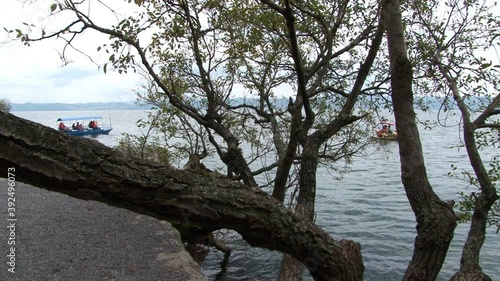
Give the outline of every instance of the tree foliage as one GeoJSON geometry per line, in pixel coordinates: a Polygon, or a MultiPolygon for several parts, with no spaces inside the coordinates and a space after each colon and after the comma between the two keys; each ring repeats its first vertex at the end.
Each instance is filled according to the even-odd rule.
{"type": "MultiPolygon", "coordinates": [[[[111,42],[98,47],[98,51],[109,54],[109,62],[103,66],[104,72],[114,69],[120,73],[138,69],[138,60],[156,87],[140,98],[156,108],[150,127],[163,137],[163,145],[167,147],[179,132],[184,132],[183,140],[198,140],[187,144],[191,154],[199,151],[199,145],[203,145],[203,154],[214,151],[227,167],[227,176],[257,187],[256,175],[265,174],[260,186],[272,186],[274,196],[283,203],[288,186],[298,186],[297,204],[305,217],[312,220],[314,211],[317,166],[324,163],[329,167],[334,163],[351,157],[362,149],[368,138],[369,108],[361,105],[354,110],[377,54],[384,32],[374,15],[379,9],[379,3],[375,1],[360,3],[352,1],[293,3],[222,1],[143,1],[137,14],[121,18],[113,27],[104,27],[95,23],[85,11],[90,2],[65,1],[51,9],[53,13],[73,16],[75,21],[62,29],[51,32],[43,30],[40,37],[24,34],[19,37],[26,42],[44,40],[56,36],[65,38],[68,43],[88,29],[110,35],[111,42]],[[290,99],[283,99],[283,87],[289,91],[290,99]],[[264,159],[266,163],[255,168],[254,162],[264,159]],[[143,33],[152,35],[144,40],[143,33]],[[294,166],[297,172],[290,173],[294,166]]],[[[146,144],[149,133],[137,139],[142,157],[150,148],[146,144]]],[[[127,149],[134,145],[128,138],[121,147],[127,149]]]]}
{"type": "Polygon", "coordinates": [[[442,100],[442,107],[444,112],[456,106],[461,115],[463,141],[473,172],[463,172],[471,185],[475,185],[481,192],[477,195],[473,192],[468,195],[460,193],[464,200],[458,205],[462,221],[471,221],[470,230],[463,249],[460,269],[451,280],[461,280],[474,277],[483,280],[489,280],[488,276],[482,272],[479,262],[480,251],[485,239],[487,224],[498,226],[498,218],[495,211],[498,207],[498,157],[493,157],[485,162],[481,156],[479,148],[484,145],[498,147],[497,131],[500,127],[500,121],[494,117],[499,114],[500,98],[498,82],[500,78],[500,61],[496,58],[486,56],[487,52],[492,51],[499,45],[498,36],[498,29],[500,18],[491,12],[497,3],[454,0],[445,2],[437,1],[414,1],[409,4],[414,15],[411,19],[411,25],[416,29],[412,37],[415,47],[414,55],[417,62],[418,88],[442,100]],[[491,169],[486,169],[488,161],[491,169]],[[445,13],[438,12],[443,9],[445,13]]]}
{"type": "MultiPolygon", "coordinates": [[[[459,192],[461,200],[457,202],[456,209],[459,220],[462,223],[468,223],[472,221],[473,217],[473,213],[478,197],[477,193],[481,191],[479,183],[475,174],[465,170],[457,172],[457,167],[453,165],[452,168],[453,171],[449,173],[449,175],[460,179],[467,183],[467,188],[475,190],[467,192],[463,191],[459,192]]],[[[496,200],[487,215],[487,222],[489,226],[496,228],[496,233],[500,233],[500,200],[496,200]]],[[[489,164],[487,172],[493,184],[498,188],[500,176],[500,170],[498,156],[495,156],[489,164]]]]}
{"type": "Polygon", "coordinates": [[[5,99],[0,99],[0,111],[9,113],[11,109],[11,105],[9,100],[5,99]]]}
{"type": "MultiPolygon", "coordinates": [[[[469,145],[474,145],[478,149],[485,147],[499,147],[498,139],[499,119],[494,117],[499,114],[500,100],[498,82],[500,78],[500,61],[491,55],[495,48],[499,46],[498,29],[500,18],[492,12],[497,4],[486,1],[475,2],[454,0],[446,2],[434,1],[415,1],[409,8],[413,16],[409,22],[415,28],[409,37],[415,47],[412,52],[418,78],[416,82],[418,92],[427,93],[441,100],[442,106],[441,110],[446,112],[452,109],[459,109],[462,115],[463,131],[466,132],[466,126],[472,126],[474,136],[469,145]],[[436,12],[443,9],[445,13],[436,12]],[[471,120],[473,116],[477,116],[475,120],[471,120]]],[[[481,189],[478,177],[488,178],[493,186],[497,186],[498,178],[498,155],[485,160],[489,169],[484,171],[480,174],[462,171],[463,178],[471,185],[481,189]]],[[[461,192],[461,196],[466,200],[458,205],[463,221],[469,221],[467,213],[472,212],[476,196],[472,194],[467,195],[461,192]]],[[[490,225],[497,225],[492,215],[490,225]]],[[[457,167],[453,166],[454,172],[457,167]]]]}

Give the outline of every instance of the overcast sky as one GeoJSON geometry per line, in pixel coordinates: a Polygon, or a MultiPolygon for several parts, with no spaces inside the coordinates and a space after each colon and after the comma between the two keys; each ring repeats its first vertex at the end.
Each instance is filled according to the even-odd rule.
{"type": "MultiPolygon", "coordinates": [[[[115,72],[110,71],[106,74],[86,57],[74,51],[69,53],[73,62],[64,67],[59,55],[65,43],[61,40],[48,40],[41,42],[32,42],[30,47],[25,46],[19,41],[12,42],[3,28],[9,29],[24,28],[23,22],[33,23],[39,26],[43,26],[48,30],[62,30],[60,27],[74,21],[73,17],[49,16],[50,6],[55,2],[51,0],[36,0],[34,4],[28,5],[23,5],[21,0],[0,0],[2,3],[0,11],[0,42],[9,42],[0,45],[0,99],[6,98],[13,103],[24,103],[28,102],[37,103],[75,103],[98,102],[135,101],[136,97],[135,91],[145,82],[141,76],[133,73],[121,75],[115,72]]],[[[105,36],[94,31],[89,30],[73,44],[101,65],[108,61],[109,54],[102,52],[96,52],[97,48],[103,44],[109,43],[109,36],[105,36]]],[[[96,1],[86,1],[93,3],[90,13],[93,21],[98,25],[108,27],[118,22],[116,17],[96,1]]],[[[128,4],[123,0],[106,1],[106,4],[122,15],[137,11],[137,7],[134,3],[128,4]]],[[[232,91],[244,95],[245,91],[241,85],[236,85],[232,91]]],[[[287,87],[280,87],[279,91],[285,93],[294,93],[287,87]]]]}
{"type": "MultiPolygon", "coordinates": [[[[49,40],[42,42],[33,42],[29,48],[18,41],[10,42],[4,28],[10,29],[23,28],[22,22],[34,23],[38,26],[44,26],[49,30],[59,30],[58,25],[67,24],[73,20],[59,16],[48,18],[50,7],[54,0],[36,0],[32,5],[22,5],[23,0],[1,0],[0,17],[0,42],[9,42],[0,45],[0,99],[6,98],[15,103],[53,103],[57,102],[68,103],[101,102],[134,101],[136,96],[133,91],[139,88],[144,82],[138,74],[127,74],[123,75],[113,72],[104,73],[87,58],[73,51],[68,54],[74,62],[63,67],[58,52],[62,50],[64,41],[49,40]]],[[[107,61],[109,55],[96,52],[97,47],[109,41],[107,36],[87,31],[75,44],[101,65],[107,61]]],[[[99,1],[90,1],[94,4],[90,10],[93,21],[99,25],[109,27],[117,21],[113,14],[102,7],[97,5],[99,1]]],[[[126,14],[136,9],[134,3],[129,4],[123,0],[104,1],[122,14],[126,14]]],[[[289,88],[277,89],[284,96],[290,95],[294,92],[289,88]]],[[[233,90],[243,95],[246,91],[238,84],[233,90]]],[[[495,9],[495,15],[499,13],[500,9],[497,5],[495,9]]],[[[493,52],[492,56],[498,60],[498,54],[493,52]]]]}
{"type": "MultiPolygon", "coordinates": [[[[51,40],[49,41],[32,43],[30,47],[23,46],[20,42],[11,42],[0,45],[0,98],[6,98],[15,103],[31,102],[36,103],[45,103],[60,102],[64,103],[97,102],[134,101],[135,97],[133,90],[138,88],[142,82],[141,78],[136,74],[120,75],[111,71],[106,74],[88,59],[74,52],[70,56],[75,62],[63,67],[58,53],[62,48],[62,42],[51,40]]],[[[49,8],[53,1],[49,0],[41,0],[29,6],[24,5],[16,0],[2,0],[0,12],[0,42],[10,41],[3,27],[10,29],[22,27],[22,22],[31,22],[46,25],[50,25],[42,20],[49,15],[49,8]]],[[[100,45],[107,40],[94,34],[87,34],[77,43],[91,53],[100,45]]],[[[103,62],[104,60],[94,53],[92,57],[103,62]]],[[[122,3],[126,1],[118,1],[122,3]]]]}

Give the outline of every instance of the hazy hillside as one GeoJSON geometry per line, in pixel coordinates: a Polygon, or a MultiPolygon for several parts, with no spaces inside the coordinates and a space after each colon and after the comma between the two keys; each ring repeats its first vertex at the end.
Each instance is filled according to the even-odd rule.
{"type": "MultiPolygon", "coordinates": [[[[63,103],[23,103],[25,104],[12,103],[12,111],[74,111],[97,110],[95,111],[104,110],[147,110],[151,109],[152,105],[144,106],[138,105],[132,102],[111,102],[107,103],[77,103],[73,104],[63,103]]],[[[440,108],[442,101],[441,99],[434,97],[427,97],[423,100],[421,100],[422,105],[432,110],[436,110],[440,108]]],[[[229,102],[234,105],[245,103],[255,105],[259,105],[259,101],[254,98],[232,98],[229,102]]],[[[276,106],[285,107],[289,104],[289,98],[278,98],[272,102],[274,102],[276,106]]],[[[479,107],[482,103],[487,101],[483,98],[477,98],[468,104],[470,107],[475,108],[479,107]]]]}

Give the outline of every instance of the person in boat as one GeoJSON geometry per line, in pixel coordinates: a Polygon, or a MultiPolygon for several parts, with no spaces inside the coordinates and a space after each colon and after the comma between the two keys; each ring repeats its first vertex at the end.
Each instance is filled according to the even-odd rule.
{"type": "Polygon", "coordinates": [[[95,120],[93,120],[89,122],[89,128],[93,129],[91,130],[96,130],[98,129],[97,124],[95,120]]]}
{"type": "Polygon", "coordinates": [[[59,130],[64,131],[65,131],[69,130],[69,126],[68,128],[62,121],[59,125],[59,130]]]}
{"type": "Polygon", "coordinates": [[[78,122],[77,122],[76,126],[76,130],[81,131],[83,131],[84,127],[83,129],[83,125],[78,122]]]}
{"type": "Polygon", "coordinates": [[[75,130],[76,130],[76,126],[74,122],[72,125],[72,129],[75,130]]]}
{"type": "Polygon", "coordinates": [[[380,137],[387,136],[389,134],[389,130],[387,125],[383,125],[382,129],[377,132],[377,136],[380,137]]]}

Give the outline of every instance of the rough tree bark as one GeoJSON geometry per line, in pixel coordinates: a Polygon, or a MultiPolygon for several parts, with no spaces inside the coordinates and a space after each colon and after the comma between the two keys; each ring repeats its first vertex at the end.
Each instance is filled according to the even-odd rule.
{"type": "Polygon", "coordinates": [[[301,261],[307,266],[315,280],[362,280],[363,268],[359,244],[349,240],[336,241],[314,224],[298,217],[288,210],[280,203],[261,190],[224,179],[171,168],[167,166],[158,166],[146,161],[124,157],[122,154],[91,139],[72,137],[43,126],[11,115],[0,112],[0,169],[5,171],[10,167],[16,168],[16,178],[26,183],[81,199],[98,201],[161,219],[215,229],[223,228],[234,229],[251,245],[281,251],[289,254],[301,261]]]}
{"type": "Polygon", "coordinates": [[[392,97],[396,121],[398,128],[399,150],[403,185],[413,211],[416,215],[417,225],[417,236],[415,240],[413,256],[404,275],[404,280],[435,280],[441,268],[447,253],[456,225],[456,218],[451,206],[442,201],[433,191],[427,177],[419,135],[415,119],[415,113],[413,108],[412,75],[412,67],[407,55],[399,0],[385,0],[382,12],[382,19],[386,26],[390,61],[392,97]]]}

